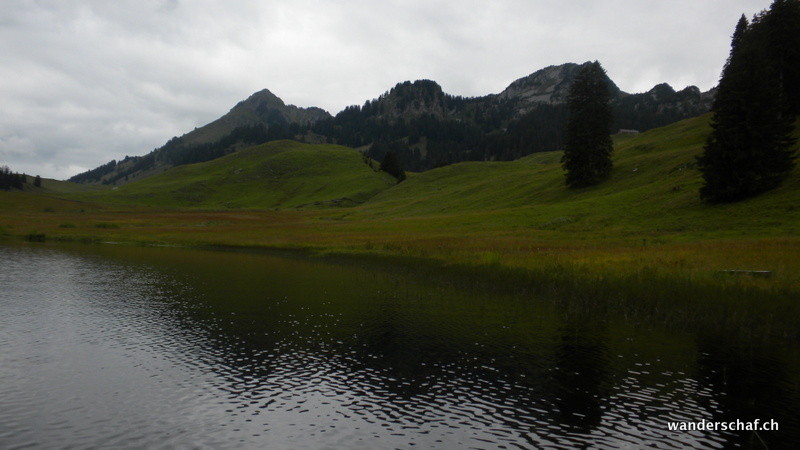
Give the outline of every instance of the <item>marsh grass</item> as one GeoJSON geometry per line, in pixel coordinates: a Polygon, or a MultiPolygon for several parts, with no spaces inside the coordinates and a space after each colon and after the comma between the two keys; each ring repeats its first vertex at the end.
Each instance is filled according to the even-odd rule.
{"type": "Polygon", "coordinates": [[[495,259],[497,255],[491,253],[474,258],[471,263],[454,263],[450,260],[437,260],[429,258],[383,253],[341,253],[328,251],[324,253],[299,252],[302,257],[316,256],[338,264],[347,263],[394,270],[403,266],[411,274],[409,278],[473,288],[499,295],[510,295],[536,302],[548,302],[565,316],[588,316],[599,322],[620,319],[631,327],[650,326],[701,334],[710,330],[748,345],[781,342],[791,346],[800,339],[800,306],[796,290],[766,282],[752,283],[745,279],[705,277],[644,267],[636,271],[605,273],[590,270],[584,265],[553,261],[534,268],[510,267],[495,259]]]}
{"type": "Polygon", "coordinates": [[[712,329],[744,341],[771,341],[796,342],[800,337],[800,306],[796,291],[774,286],[755,286],[733,280],[718,282],[644,269],[636,272],[618,273],[611,275],[588,272],[584,268],[566,264],[553,264],[545,268],[530,269],[510,268],[495,264],[485,265],[479,263],[466,271],[470,279],[481,279],[485,289],[508,289],[535,298],[547,298],[567,314],[590,314],[598,320],[609,317],[623,317],[629,324],[656,324],[663,327],[697,332],[712,329]]]}
{"type": "Polygon", "coordinates": [[[96,228],[105,229],[116,229],[120,228],[120,225],[115,223],[101,222],[97,223],[93,226],[96,228]]]}

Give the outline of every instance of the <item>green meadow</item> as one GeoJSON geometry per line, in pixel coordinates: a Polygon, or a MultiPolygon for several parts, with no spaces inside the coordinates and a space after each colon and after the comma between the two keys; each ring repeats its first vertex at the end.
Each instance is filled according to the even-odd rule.
{"type": "Polygon", "coordinates": [[[156,207],[218,209],[296,209],[335,206],[350,206],[361,203],[394,184],[395,180],[386,174],[372,170],[358,153],[349,148],[332,145],[310,145],[292,141],[277,141],[242,150],[208,162],[179,166],[160,174],[110,190],[101,191],[79,197],[83,200],[115,204],[136,204],[156,207]]]}

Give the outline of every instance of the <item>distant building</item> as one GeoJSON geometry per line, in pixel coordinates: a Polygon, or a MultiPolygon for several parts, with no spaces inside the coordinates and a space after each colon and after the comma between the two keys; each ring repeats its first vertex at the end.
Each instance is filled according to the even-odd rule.
{"type": "Polygon", "coordinates": [[[620,129],[618,133],[621,134],[639,134],[639,130],[629,129],[620,129]]]}

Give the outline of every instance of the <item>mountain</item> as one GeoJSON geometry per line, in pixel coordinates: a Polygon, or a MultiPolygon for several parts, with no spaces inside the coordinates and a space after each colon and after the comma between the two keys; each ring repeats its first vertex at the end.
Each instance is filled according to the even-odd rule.
{"type": "MultiPolygon", "coordinates": [[[[585,64],[568,63],[558,66],[550,66],[513,82],[500,93],[480,97],[466,98],[445,94],[439,85],[430,80],[400,83],[375,100],[368,101],[362,106],[350,106],[331,119],[318,121],[313,128],[317,134],[326,136],[333,142],[354,147],[368,147],[367,155],[380,161],[389,150],[395,152],[406,169],[420,171],[459,161],[472,160],[513,160],[532,153],[560,149],[567,115],[566,99],[570,84],[585,64]]],[[[709,112],[713,93],[702,93],[694,86],[677,92],[666,84],[660,84],[647,93],[629,94],[622,91],[607,77],[615,119],[614,129],[643,131],[709,112]]]]}
{"type": "MultiPolygon", "coordinates": [[[[684,119],[701,115],[709,111],[715,91],[703,93],[695,85],[676,92],[669,84],[663,83],[657,85],[646,93],[632,94],[622,92],[611,79],[607,77],[607,82],[611,95],[617,129],[632,129],[640,131],[658,127],[684,119]]],[[[542,104],[557,105],[565,104],[569,86],[584,65],[568,63],[558,66],[550,66],[513,82],[499,94],[498,98],[516,101],[517,114],[522,115],[542,104]]]]}
{"type": "MultiPolygon", "coordinates": [[[[448,94],[433,80],[404,81],[375,99],[346,108],[333,117],[320,108],[300,108],[287,104],[265,88],[233,107],[228,113],[205,126],[173,139],[147,155],[111,162],[69,180],[86,183],[122,184],[162,172],[170,167],[211,160],[253,145],[280,139],[333,143],[361,149],[380,162],[389,151],[395,152],[405,170],[420,171],[465,160],[513,160],[532,153],[560,149],[567,115],[566,98],[571,83],[585,64],[570,63],[544,68],[513,82],[499,94],[468,98],[448,94]]],[[[668,84],[659,84],[646,93],[631,94],[621,91],[612,80],[606,79],[611,93],[616,129],[644,131],[703,114],[710,109],[714,92],[703,93],[693,85],[677,92],[668,84]]]]}
{"type": "Polygon", "coordinates": [[[144,156],[136,157],[127,157],[121,161],[112,161],[97,168],[72,177],[69,181],[84,183],[123,184],[160,173],[171,167],[214,159],[248,146],[278,139],[293,138],[299,131],[320,120],[332,117],[329,113],[318,107],[302,108],[292,105],[286,105],[282,100],[267,89],[263,89],[237,104],[227,113],[218,119],[179,137],[174,137],[163,146],[144,156]]]}
{"type": "Polygon", "coordinates": [[[316,107],[306,108],[301,108],[294,105],[286,105],[282,100],[267,89],[264,89],[253,94],[248,98],[240,102],[227,113],[218,119],[204,126],[186,134],[182,138],[185,144],[194,145],[211,143],[221,139],[237,128],[244,126],[263,125],[267,127],[279,125],[285,126],[294,124],[303,125],[310,124],[322,119],[331,118],[330,114],[324,110],[316,107]]]}

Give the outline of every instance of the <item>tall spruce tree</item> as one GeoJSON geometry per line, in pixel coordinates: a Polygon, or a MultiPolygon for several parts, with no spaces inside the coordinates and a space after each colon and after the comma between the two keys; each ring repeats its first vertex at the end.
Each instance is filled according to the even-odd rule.
{"type": "Polygon", "coordinates": [[[573,188],[595,185],[609,176],[612,167],[611,156],[613,145],[610,134],[613,117],[609,104],[610,96],[606,73],[598,61],[585,66],[577,75],[570,87],[567,99],[568,117],[565,136],[564,154],[561,163],[566,172],[566,185],[573,188]]]}
{"type": "Polygon", "coordinates": [[[715,100],[712,106],[711,132],[704,147],[704,152],[697,161],[705,182],[700,191],[701,198],[709,202],[729,202],[743,199],[777,187],[794,167],[793,139],[791,135],[794,116],[789,113],[779,70],[770,56],[767,23],[768,12],[756,17],[757,23],[749,24],[745,16],[740,18],[733,36],[730,55],[723,70],[715,100]]]}
{"type": "Polygon", "coordinates": [[[788,114],[800,114],[800,0],[775,0],[767,11],[763,13],[754,20],[753,26],[762,39],[771,64],[776,72],[777,80],[781,88],[788,114]]]}

